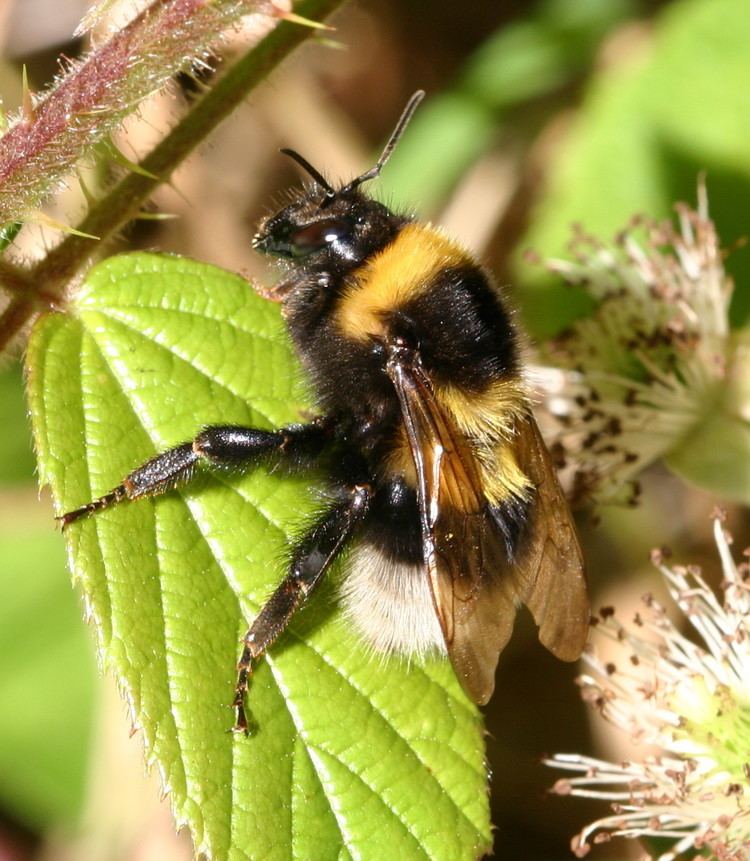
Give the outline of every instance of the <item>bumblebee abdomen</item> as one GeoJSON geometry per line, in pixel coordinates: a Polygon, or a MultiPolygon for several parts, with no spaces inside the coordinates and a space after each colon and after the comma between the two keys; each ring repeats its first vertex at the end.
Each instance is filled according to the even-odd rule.
{"type": "Polygon", "coordinates": [[[430,654],[445,654],[446,648],[444,637],[436,614],[428,580],[421,562],[411,564],[394,559],[373,543],[361,542],[354,549],[348,561],[348,570],[340,591],[345,616],[368,645],[376,652],[387,654],[392,653],[420,659],[430,654]]]}

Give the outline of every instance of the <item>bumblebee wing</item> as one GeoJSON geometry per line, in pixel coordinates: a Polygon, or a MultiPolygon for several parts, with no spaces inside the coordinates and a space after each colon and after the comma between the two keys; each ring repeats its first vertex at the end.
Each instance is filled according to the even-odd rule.
{"type": "Polygon", "coordinates": [[[510,637],[517,606],[516,583],[510,571],[505,548],[485,500],[476,458],[469,444],[442,407],[418,359],[412,356],[408,358],[390,358],[388,370],[398,396],[417,477],[417,493],[423,545],[423,555],[434,604],[451,660],[464,689],[479,704],[487,703],[493,691],[495,670],[499,655],[510,637]]]}
{"type": "Polygon", "coordinates": [[[518,604],[515,585],[509,569],[504,547],[498,538],[497,531],[485,512],[457,517],[447,516],[436,530],[436,543],[441,544],[441,532],[462,528],[461,542],[463,547],[451,557],[441,554],[435,570],[429,578],[436,605],[442,607],[441,624],[444,615],[451,619],[452,630],[450,640],[444,628],[448,652],[457,675],[465,691],[478,704],[487,704],[494,690],[495,672],[500,654],[511,637],[518,604]]]}
{"type": "Polygon", "coordinates": [[[586,585],[584,561],[570,510],[557,478],[555,468],[535,421],[530,414],[518,421],[514,446],[518,464],[535,488],[530,520],[519,557],[516,561],[516,575],[520,580],[519,587],[523,601],[529,608],[539,628],[539,639],[559,660],[572,661],[579,657],[586,643],[590,614],[586,585]]]}

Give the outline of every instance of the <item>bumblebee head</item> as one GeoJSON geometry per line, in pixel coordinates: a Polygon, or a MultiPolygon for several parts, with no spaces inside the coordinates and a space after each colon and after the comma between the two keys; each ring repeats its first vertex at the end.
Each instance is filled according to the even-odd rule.
{"type": "Polygon", "coordinates": [[[342,190],[320,201],[314,192],[308,193],[265,220],[253,240],[254,247],[259,251],[298,263],[311,264],[331,262],[356,265],[391,239],[403,220],[394,216],[384,205],[355,190],[346,192],[342,190]]]}
{"type": "Polygon", "coordinates": [[[417,91],[410,99],[377,163],[366,172],[336,190],[306,159],[294,150],[284,149],[280,151],[296,161],[313,179],[315,185],[302,196],[262,222],[253,240],[253,246],[259,251],[295,261],[313,263],[335,260],[340,263],[349,262],[354,265],[388,241],[404,220],[394,216],[383,204],[371,199],[359,189],[362,184],[377,177],[390,156],[416,108],[424,96],[424,91],[417,91]]]}

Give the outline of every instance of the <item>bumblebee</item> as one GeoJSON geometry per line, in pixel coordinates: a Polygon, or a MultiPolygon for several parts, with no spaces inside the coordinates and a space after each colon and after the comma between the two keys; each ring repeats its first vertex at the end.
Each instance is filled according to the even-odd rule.
{"type": "Polygon", "coordinates": [[[582,556],[569,509],[530,409],[512,320],[492,279],[460,245],[434,227],[393,211],[365,194],[362,187],[379,175],[424,93],[412,96],[376,165],[338,189],[297,152],[282,149],[311,177],[312,185],[261,224],[253,242],[255,249],[287,262],[286,273],[266,295],[281,303],[288,330],[317,396],[318,415],[309,422],[273,430],[213,425],[134,470],[110,493],[61,517],[64,525],[123,500],[157,495],[188,479],[197,466],[322,466],[328,479],[328,505],[292,550],[287,575],[263,606],[244,637],[234,700],[237,731],[249,731],[244,702],[252,666],[271,646],[341,552],[350,545],[341,590],[342,609],[365,640],[377,651],[420,657],[435,652],[447,654],[466,693],[480,705],[490,700],[499,655],[509,640],[518,606],[525,603],[539,626],[539,640],[560,659],[573,661],[581,654],[587,636],[589,612],[582,556]]]}

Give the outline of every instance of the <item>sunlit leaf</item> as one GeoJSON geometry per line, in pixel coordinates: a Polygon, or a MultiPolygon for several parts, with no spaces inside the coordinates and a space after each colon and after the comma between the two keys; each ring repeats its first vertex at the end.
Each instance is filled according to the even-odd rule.
{"type": "MultiPolygon", "coordinates": [[[[96,628],[104,665],[115,673],[145,738],[149,760],[157,762],[178,820],[189,824],[197,849],[212,858],[317,859],[474,859],[490,846],[481,722],[444,661],[411,668],[371,658],[337,614],[333,575],[257,669],[249,694],[249,708],[259,728],[249,739],[227,733],[234,720],[230,708],[239,640],[249,619],[283,575],[288,535],[297,533],[316,501],[309,477],[212,474],[161,498],[123,504],[70,527],[66,533],[74,575],[83,588],[96,628]]],[[[110,259],[94,268],[67,314],[50,314],[36,324],[27,356],[30,396],[42,481],[51,485],[59,514],[107,491],[129,471],[161,449],[191,438],[203,424],[234,422],[270,427],[299,419],[306,402],[277,307],[256,297],[243,279],[211,267],[175,257],[135,254],[110,259]]]]}
{"type": "Polygon", "coordinates": [[[23,222],[17,221],[0,224],[0,252],[4,252],[13,241],[20,231],[23,226],[23,222]]]}

